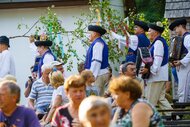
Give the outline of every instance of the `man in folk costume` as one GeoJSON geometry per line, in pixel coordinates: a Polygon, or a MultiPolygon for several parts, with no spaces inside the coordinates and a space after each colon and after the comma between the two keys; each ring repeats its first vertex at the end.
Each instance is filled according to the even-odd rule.
{"type": "Polygon", "coordinates": [[[0,78],[3,78],[5,75],[10,74],[15,76],[15,65],[14,60],[9,50],[7,49],[10,47],[9,42],[9,38],[8,38],[5,36],[0,36],[0,78]]]}
{"type": "Polygon", "coordinates": [[[126,41],[129,41],[129,47],[128,52],[126,58],[126,62],[134,62],[134,63],[136,62],[137,50],[140,47],[148,47],[150,44],[150,42],[148,38],[146,37],[145,32],[147,32],[149,28],[148,27],[146,23],[142,21],[135,20],[134,22],[135,26],[134,27],[134,31],[135,35],[130,35],[128,38],[128,40],[126,40],[126,37],[124,37],[113,32],[111,32],[112,36],[117,39],[119,39],[119,43],[126,43],[126,41]]]}
{"type": "Polygon", "coordinates": [[[37,40],[40,40],[40,36],[36,35],[37,36],[31,35],[29,38],[30,44],[29,42],[29,46],[34,57],[35,61],[34,62],[33,69],[31,71],[33,76],[34,74],[37,78],[38,72],[38,65],[41,58],[41,54],[40,56],[37,50],[37,48],[34,42],[37,40]]]}
{"type": "Polygon", "coordinates": [[[190,33],[188,32],[187,31],[186,26],[187,22],[186,19],[181,19],[183,18],[179,19],[178,19],[171,23],[169,27],[170,30],[175,31],[178,36],[182,36],[182,40],[181,53],[180,59],[173,62],[175,67],[176,67],[177,71],[178,79],[179,79],[178,86],[178,90],[179,102],[190,102],[190,33]]]}
{"type": "Polygon", "coordinates": [[[104,90],[104,86],[107,82],[109,77],[109,73],[108,66],[109,65],[108,60],[108,47],[104,40],[100,37],[106,33],[106,30],[103,28],[99,26],[95,25],[89,25],[88,27],[88,31],[90,32],[89,42],[90,40],[91,44],[87,52],[85,64],[85,69],[91,70],[92,71],[94,76],[95,76],[95,85],[97,85],[99,87],[100,91],[100,95],[103,96],[105,91],[104,90]]]}
{"type": "MultiPolygon", "coordinates": [[[[161,22],[157,22],[156,24],[149,24],[149,28],[148,35],[151,42],[152,42],[151,45],[150,49],[151,55],[153,58],[153,63],[149,71],[147,68],[143,68],[141,71],[142,74],[144,74],[148,72],[150,72],[150,75],[148,79],[147,80],[147,91],[145,91],[145,95],[148,100],[154,105],[159,105],[161,109],[172,109],[172,108],[168,101],[165,97],[165,82],[168,81],[168,46],[165,39],[160,35],[164,32],[164,28],[161,22]]],[[[166,115],[170,115],[170,113],[166,113],[166,115]]]]}
{"type": "Polygon", "coordinates": [[[36,41],[35,42],[36,47],[37,45],[37,50],[38,52],[41,56],[38,66],[38,76],[40,79],[41,75],[41,68],[43,64],[49,64],[56,60],[56,58],[52,52],[49,47],[52,45],[52,41],[47,40],[47,37],[44,33],[42,36],[41,34],[40,40],[36,41]]]}

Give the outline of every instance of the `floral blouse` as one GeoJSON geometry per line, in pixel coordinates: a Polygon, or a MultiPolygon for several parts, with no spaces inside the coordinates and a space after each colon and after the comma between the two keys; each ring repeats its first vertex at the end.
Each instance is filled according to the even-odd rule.
{"type": "Polygon", "coordinates": [[[142,102],[146,103],[147,104],[151,107],[153,111],[153,115],[151,117],[149,127],[164,127],[164,125],[160,115],[154,106],[152,105],[147,101],[142,99],[139,99],[137,100],[132,104],[130,109],[129,109],[127,113],[123,110],[125,109],[121,109],[119,113],[119,117],[116,124],[117,124],[117,127],[132,127],[132,121],[131,112],[133,108],[137,103],[142,102]]]}

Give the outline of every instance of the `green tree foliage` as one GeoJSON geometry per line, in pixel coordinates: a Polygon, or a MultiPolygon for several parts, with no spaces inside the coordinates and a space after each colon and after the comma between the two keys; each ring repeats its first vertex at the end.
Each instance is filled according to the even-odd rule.
{"type": "MultiPolygon", "coordinates": [[[[59,18],[58,20],[57,14],[53,11],[53,7],[47,9],[47,10],[46,14],[45,14],[39,18],[39,21],[35,23],[36,27],[35,25],[36,33],[35,31],[34,35],[38,35],[41,34],[40,31],[45,31],[45,32],[48,36],[48,38],[54,42],[52,47],[51,48],[54,53],[57,57],[57,58],[65,63],[67,63],[67,71],[71,71],[73,67],[73,60],[74,62],[73,56],[79,64],[82,61],[84,61],[85,57],[81,58],[77,55],[81,52],[76,50],[73,46],[79,44],[76,42],[83,42],[82,45],[85,46],[89,45],[88,39],[86,34],[88,25],[93,24],[98,24],[105,28],[107,30],[107,34],[103,36],[104,39],[108,45],[109,49],[109,61],[114,64],[120,62],[120,58],[126,55],[126,52],[122,52],[118,47],[118,40],[112,39],[110,36],[110,31],[112,30],[116,30],[118,34],[123,35],[125,36],[125,32],[121,29],[126,23],[123,17],[117,14],[119,14],[115,9],[111,8],[109,0],[105,0],[101,2],[97,1],[90,1],[89,4],[90,4],[88,13],[82,13],[80,17],[75,17],[75,22],[74,24],[76,28],[72,31],[66,31],[63,26],[62,27],[59,18]],[[65,35],[68,37],[67,41],[62,42],[63,40],[57,43],[57,41],[55,44],[55,40],[58,35],[59,34],[66,36],[65,35]],[[63,47],[66,47],[66,52],[65,50],[63,55],[63,47]],[[71,39],[68,34],[72,35],[71,39]],[[36,25],[38,23],[40,23],[40,25],[36,25]]],[[[133,34],[133,29],[134,23],[132,22],[136,19],[147,21],[145,17],[146,14],[140,13],[136,14],[134,10],[131,10],[130,14],[129,15],[129,22],[128,31],[133,34]]],[[[169,38],[168,34],[168,30],[167,28],[164,34],[163,33],[164,36],[169,38]]],[[[163,24],[167,26],[168,24],[167,20],[163,19],[163,24]]],[[[113,69],[117,70],[117,64],[113,69]]],[[[21,24],[19,24],[18,27],[21,28],[21,24]]]]}
{"type": "Polygon", "coordinates": [[[144,17],[146,20],[150,22],[154,22],[162,20],[164,16],[165,6],[165,0],[135,0],[136,4],[137,12],[140,13],[144,13],[145,17],[144,17]]]}
{"type": "MultiPolygon", "coordinates": [[[[76,20],[75,25],[77,26],[73,33],[73,38],[75,39],[84,40],[85,43],[83,44],[89,45],[88,39],[86,38],[85,31],[86,31],[89,24],[95,24],[100,25],[106,29],[107,30],[107,34],[103,36],[103,37],[105,41],[108,45],[109,51],[109,59],[113,64],[118,63],[121,57],[125,55],[119,48],[118,50],[118,44],[117,40],[114,40],[110,38],[110,33],[109,35],[110,30],[117,28],[117,32],[124,35],[124,34],[121,29],[118,28],[119,26],[123,21],[123,17],[119,16],[117,11],[112,8],[111,8],[109,0],[105,0],[101,2],[97,1],[91,1],[89,2],[90,6],[89,11],[90,9],[90,12],[86,14],[81,14],[82,18],[76,18],[76,20]]],[[[118,67],[114,67],[115,69],[118,67]]]]}
{"type": "MultiPolygon", "coordinates": [[[[64,27],[62,27],[56,13],[53,10],[54,7],[49,7],[47,10],[46,14],[42,15],[39,19],[40,20],[35,23],[35,27],[36,33],[35,31],[34,35],[40,35],[42,30],[43,31],[48,35],[48,39],[54,42],[51,48],[54,53],[57,57],[57,58],[65,63],[67,63],[67,70],[70,71],[73,67],[73,60],[74,62],[73,56],[78,62],[84,61],[85,57],[81,58],[77,55],[81,53],[75,49],[74,49],[73,45],[76,45],[78,41],[83,42],[83,46],[89,45],[88,39],[86,34],[88,25],[97,23],[103,27],[107,30],[107,34],[103,37],[108,45],[109,49],[109,59],[113,64],[119,62],[120,57],[125,55],[124,54],[124,53],[118,49],[118,45],[117,40],[112,39],[111,40],[109,32],[113,29],[118,27],[117,32],[121,34],[123,34],[121,30],[118,28],[121,23],[122,21],[123,23],[123,17],[119,16],[117,11],[112,8],[111,8],[109,0],[105,0],[101,2],[97,1],[90,1],[89,4],[89,11],[88,13],[84,13],[79,17],[75,17],[75,21],[76,21],[74,24],[76,28],[72,31],[65,31],[64,27]],[[55,43],[55,40],[58,34],[65,35],[69,38],[63,43],[64,42],[55,43]],[[66,51],[62,55],[62,48],[66,46],[66,51]],[[73,35],[71,39],[68,34],[73,35]]],[[[19,29],[24,24],[19,24],[18,27],[19,29]]]]}

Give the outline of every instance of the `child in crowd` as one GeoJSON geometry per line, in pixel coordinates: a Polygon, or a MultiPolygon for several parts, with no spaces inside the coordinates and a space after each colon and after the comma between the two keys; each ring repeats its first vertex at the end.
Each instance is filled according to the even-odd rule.
{"type": "Polygon", "coordinates": [[[90,70],[85,70],[81,72],[81,75],[84,79],[86,83],[86,96],[89,97],[87,96],[94,95],[99,96],[99,91],[98,87],[94,84],[93,83],[95,82],[95,78],[93,74],[90,70]]]}

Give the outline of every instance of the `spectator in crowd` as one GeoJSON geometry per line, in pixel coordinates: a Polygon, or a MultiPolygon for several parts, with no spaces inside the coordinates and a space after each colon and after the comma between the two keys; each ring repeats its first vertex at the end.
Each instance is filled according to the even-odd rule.
{"type": "Polygon", "coordinates": [[[136,66],[134,62],[129,62],[122,64],[121,70],[122,74],[123,75],[128,76],[134,79],[137,78],[136,75],[136,66]]]}
{"type": "Polygon", "coordinates": [[[7,80],[17,82],[17,80],[15,76],[9,74],[7,75],[3,78],[3,80],[7,80]]]}
{"type": "Polygon", "coordinates": [[[95,78],[93,74],[90,70],[83,70],[81,73],[81,75],[85,81],[86,87],[86,95],[87,97],[93,95],[99,96],[99,88],[94,84],[93,83],[95,82],[95,78]]]}
{"type": "Polygon", "coordinates": [[[15,65],[14,60],[8,48],[10,47],[9,42],[9,38],[8,38],[5,36],[0,36],[0,78],[4,78],[5,75],[9,74],[15,76],[15,65]]]}
{"type": "MultiPolygon", "coordinates": [[[[148,79],[147,80],[147,86],[145,95],[149,102],[151,102],[154,106],[158,105],[160,108],[161,109],[172,109],[171,105],[165,97],[165,82],[168,81],[168,62],[169,58],[168,53],[168,46],[165,39],[161,36],[164,30],[163,24],[160,22],[155,23],[157,24],[149,24],[149,28],[148,35],[152,43],[150,49],[151,56],[153,57],[153,63],[149,70],[146,68],[145,67],[140,70],[140,73],[143,74],[150,73],[150,75],[148,79]]],[[[164,113],[167,115],[172,115],[169,113],[164,113]]]]}
{"type": "Polygon", "coordinates": [[[54,71],[50,73],[49,76],[50,80],[50,84],[54,87],[53,96],[52,94],[52,99],[51,103],[50,110],[47,115],[47,116],[44,121],[46,123],[44,124],[49,124],[51,122],[53,115],[53,114],[58,107],[67,103],[68,103],[69,100],[68,99],[64,90],[64,78],[62,74],[64,74],[60,71],[54,71]]]}
{"type": "Polygon", "coordinates": [[[90,34],[89,40],[91,43],[89,48],[87,52],[85,64],[85,69],[91,70],[96,80],[95,81],[95,85],[97,85],[99,87],[100,91],[100,96],[103,96],[105,91],[104,88],[105,84],[108,82],[109,76],[108,72],[109,74],[108,65],[109,67],[108,58],[108,47],[104,40],[101,38],[106,32],[107,31],[103,28],[99,26],[95,25],[89,25],[88,28],[88,30],[90,34]]]}
{"type": "Polygon", "coordinates": [[[36,41],[35,42],[36,47],[37,45],[37,50],[41,57],[38,65],[38,77],[40,78],[42,74],[40,73],[42,73],[41,68],[43,64],[47,64],[51,63],[51,62],[56,60],[56,58],[52,52],[49,47],[52,45],[52,41],[49,41],[46,35],[44,34],[43,33],[40,37],[40,40],[36,41]]]}
{"type": "Polygon", "coordinates": [[[31,74],[32,75],[28,77],[28,80],[25,85],[25,92],[24,93],[25,97],[28,97],[31,91],[32,85],[36,80],[37,78],[37,73],[33,73],[34,66],[31,66],[30,68],[31,74]]]}
{"type": "Polygon", "coordinates": [[[122,69],[123,65],[127,62],[126,61],[122,61],[119,67],[119,75],[122,75],[122,69]]]}
{"type": "Polygon", "coordinates": [[[84,62],[80,62],[78,65],[78,70],[79,74],[85,69],[84,66],[84,62]]]}
{"type": "Polygon", "coordinates": [[[123,64],[121,69],[122,73],[122,75],[130,77],[139,81],[141,85],[142,89],[142,97],[145,97],[145,85],[142,79],[142,78],[137,77],[136,74],[136,66],[134,62],[127,62],[123,64]]]}
{"type": "Polygon", "coordinates": [[[111,108],[109,104],[108,104],[104,98],[96,96],[92,96],[85,98],[81,103],[79,107],[79,119],[83,126],[86,127],[110,127],[111,119],[111,108]]]}
{"type": "Polygon", "coordinates": [[[51,64],[53,68],[53,71],[57,71],[57,70],[61,72],[65,79],[64,69],[63,64],[64,66],[64,63],[57,61],[53,61],[51,64]]]}
{"type": "Polygon", "coordinates": [[[0,127],[40,127],[40,125],[37,117],[36,116],[34,111],[28,108],[26,108],[22,106],[17,105],[18,102],[19,104],[20,98],[20,89],[18,85],[15,82],[7,80],[5,80],[0,83],[0,121],[0,127]]]}
{"type": "Polygon", "coordinates": [[[69,99],[69,103],[58,108],[56,110],[53,116],[51,124],[52,124],[52,127],[81,127],[81,125],[78,118],[78,112],[79,106],[82,101],[85,97],[86,93],[85,92],[85,82],[83,78],[79,75],[72,75],[66,80],[64,84],[64,88],[69,99]]]}
{"type": "Polygon", "coordinates": [[[139,98],[141,98],[142,90],[140,85],[138,81],[133,79],[129,77],[124,76],[120,76],[118,77],[113,79],[110,83],[109,89],[118,106],[120,107],[116,112],[114,117],[113,122],[116,121],[116,126],[119,127],[145,127],[152,126],[150,127],[157,126],[163,126],[163,123],[159,114],[156,110],[154,106],[153,106],[148,102],[145,100],[139,98]]]}
{"type": "Polygon", "coordinates": [[[42,67],[42,77],[34,82],[32,86],[32,88],[30,94],[28,98],[29,98],[29,107],[35,110],[37,115],[40,120],[44,115],[45,114],[47,113],[48,108],[50,105],[54,88],[50,85],[49,76],[49,74],[52,70],[52,66],[48,64],[44,64],[42,67]]]}
{"type": "Polygon", "coordinates": [[[186,19],[181,19],[183,18],[176,20],[170,24],[169,28],[171,29],[169,30],[175,31],[178,36],[182,36],[182,41],[181,56],[180,60],[178,60],[174,61],[174,66],[175,66],[177,70],[178,80],[178,90],[179,102],[190,102],[190,68],[190,33],[187,31],[186,26],[187,22],[186,19]]]}

